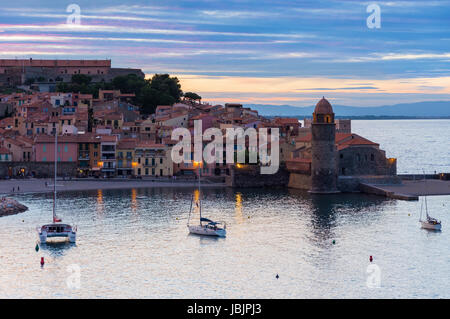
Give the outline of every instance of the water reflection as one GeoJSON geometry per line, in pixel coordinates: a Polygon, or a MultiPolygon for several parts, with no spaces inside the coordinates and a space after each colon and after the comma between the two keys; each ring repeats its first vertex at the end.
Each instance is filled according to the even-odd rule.
{"type": "Polygon", "coordinates": [[[381,207],[391,204],[393,201],[384,197],[367,195],[358,193],[352,194],[345,193],[324,195],[322,194],[311,194],[303,190],[289,189],[288,192],[291,197],[300,200],[299,210],[301,211],[302,216],[308,216],[309,231],[311,236],[307,236],[312,243],[319,246],[323,244],[328,245],[329,242],[336,237],[335,229],[339,227],[338,223],[344,220],[347,222],[357,224],[369,222],[373,222],[377,217],[376,212],[379,212],[381,207]]]}
{"type": "Polygon", "coordinates": [[[137,192],[135,188],[134,187],[131,191],[131,209],[133,213],[136,213],[137,207],[137,192]]]}
{"type": "Polygon", "coordinates": [[[97,189],[97,203],[96,207],[98,215],[101,216],[103,215],[104,206],[103,199],[103,190],[99,189],[98,191],[97,189]]]}
{"type": "Polygon", "coordinates": [[[72,243],[68,241],[48,241],[47,243],[43,244],[39,244],[40,250],[44,251],[49,253],[51,257],[61,257],[65,255],[69,250],[76,247],[76,243],[72,243]]]}
{"type": "Polygon", "coordinates": [[[243,224],[244,220],[242,212],[242,194],[239,192],[237,192],[235,196],[236,199],[235,204],[235,213],[236,221],[241,224],[242,222],[243,224]]]}
{"type": "MultiPolygon", "coordinates": [[[[379,291],[386,297],[410,297],[413,290],[415,297],[448,297],[449,284],[442,280],[450,271],[447,254],[433,254],[433,251],[448,251],[449,232],[432,233],[421,230],[416,218],[408,217],[417,204],[361,194],[339,194],[335,196],[314,196],[306,192],[284,189],[258,189],[202,188],[202,195],[194,188],[174,188],[86,191],[61,193],[58,204],[65,213],[62,217],[72,220],[81,227],[77,245],[65,242],[41,246],[42,254],[34,251],[35,236],[34,227],[50,217],[52,198],[47,194],[30,194],[17,196],[30,210],[22,215],[0,218],[0,242],[9,244],[1,246],[0,262],[3,266],[0,280],[8,293],[0,292],[0,296],[42,297],[75,296],[53,283],[66,281],[67,275],[65,266],[76,263],[90,270],[82,273],[84,284],[75,297],[89,298],[96,297],[127,298],[152,297],[162,298],[185,297],[231,298],[242,297],[254,298],[331,297],[374,297],[379,292],[369,291],[365,287],[367,256],[373,254],[387,271],[382,284],[391,289],[379,291]],[[206,237],[190,234],[186,228],[189,206],[192,198],[203,198],[205,214],[213,220],[224,220],[230,228],[227,238],[206,237]],[[414,271],[407,271],[398,264],[403,260],[414,260],[414,271]],[[47,258],[44,269],[37,278],[33,269],[39,268],[39,256],[47,258]],[[273,284],[274,268],[283,279],[274,289],[273,284]],[[439,282],[439,286],[433,286],[434,296],[429,288],[429,282],[439,282]],[[17,278],[23,278],[23,284],[17,285],[17,278]],[[204,289],[219,286],[220,290],[204,289]],[[42,292],[40,287],[51,287],[42,292]]],[[[450,197],[434,197],[429,201],[441,208],[450,197]]],[[[440,218],[446,225],[450,222],[444,213],[440,218]]]]}

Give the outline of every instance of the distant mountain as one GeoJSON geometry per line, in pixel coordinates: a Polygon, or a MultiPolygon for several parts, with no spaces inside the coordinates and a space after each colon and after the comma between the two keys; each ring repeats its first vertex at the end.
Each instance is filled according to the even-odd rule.
{"type": "MultiPolygon", "coordinates": [[[[346,116],[351,117],[355,116],[398,117],[450,117],[450,101],[437,101],[435,102],[425,102],[409,103],[372,107],[359,107],[339,105],[332,105],[336,116],[346,116]]],[[[302,107],[296,107],[288,105],[275,105],[253,104],[246,104],[245,106],[253,109],[258,110],[259,114],[265,116],[311,116],[314,110],[314,106],[302,107]]]]}

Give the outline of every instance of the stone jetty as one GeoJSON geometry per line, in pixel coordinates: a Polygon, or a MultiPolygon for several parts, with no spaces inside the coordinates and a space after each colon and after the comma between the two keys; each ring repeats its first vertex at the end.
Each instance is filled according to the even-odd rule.
{"type": "Polygon", "coordinates": [[[17,214],[25,211],[29,208],[15,200],[10,198],[2,197],[0,200],[0,217],[4,216],[17,214]]]}

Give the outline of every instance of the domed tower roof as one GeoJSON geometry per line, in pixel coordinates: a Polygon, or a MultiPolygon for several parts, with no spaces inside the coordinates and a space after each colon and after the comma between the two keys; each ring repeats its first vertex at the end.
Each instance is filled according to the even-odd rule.
{"type": "Polygon", "coordinates": [[[316,105],[314,112],[316,114],[333,114],[333,110],[331,104],[323,97],[316,105]]]}

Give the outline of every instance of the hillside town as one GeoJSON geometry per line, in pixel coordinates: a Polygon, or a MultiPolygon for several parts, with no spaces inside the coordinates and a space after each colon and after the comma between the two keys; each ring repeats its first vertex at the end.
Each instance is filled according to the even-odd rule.
{"type": "MultiPolygon", "coordinates": [[[[200,168],[191,158],[182,163],[174,163],[171,154],[172,147],[179,141],[171,139],[173,129],[185,128],[194,133],[194,121],[201,120],[203,132],[209,128],[217,128],[225,135],[227,128],[256,128],[279,129],[279,159],[282,170],[291,173],[279,184],[288,184],[292,187],[310,189],[315,164],[320,163],[313,153],[313,125],[324,129],[328,122],[330,128],[325,133],[328,148],[315,150],[329,157],[330,172],[335,175],[396,175],[396,159],[387,159],[379,145],[351,132],[351,121],[347,119],[335,119],[331,105],[324,97],[317,105],[312,118],[305,118],[303,127],[297,118],[269,117],[262,116],[255,110],[236,103],[217,105],[184,95],[177,102],[166,105],[157,105],[152,114],[146,114],[136,103],[136,94],[99,88],[94,94],[55,91],[59,86],[51,88],[29,82],[30,76],[41,78],[45,77],[48,85],[55,80],[49,77],[62,74],[61,83],[71,82],[67,75],[95,75],[94,79],[103,83],[102,74],[109,75],[111,64],[88,61],[69,61],[63,62],[27,61],[27,67],[21,69],[18,63],[3,60],[1,71],[7,75],[12,73],[22,86],[28,82],[26,91],[0,95],[0,113],[5,114],[0,121],[0,174],[1,178],[50,177],[55,159],[54,136],[58,134],[57,159],[59,163],[58,174],[62,176],[84,178],[88,177],[103,178],[171,178],[178,177],[195,178],[200,174],[208,178],[232,176],[234,170],[245,165],[227,163],[225,148],[223,162],[205,163],[200,168]]],[[[143,79],[143,72],[129,69],[135,74],[143,79]]],[[[128,69],[118,69],[123,74],[128,69]]],[[[251,177],[245,183],[256,179],[251,177]]]]}
{"type": "MultiPolygon", "coordinates": [[[[184,175],[197,174],[194,164],[173,164],[171,158],[171,148],[177,141],[171,140],[172,129],[182,127],[193,130],[195,120],[202,120],[203,131],[213,126],[224,131],[229,127],[279,127],[284,144],[291,146],[294,137],[298,136],[300,125],[297,119],[284,118],[268,119],[259,115],[257,111],[246,108],[239,104],[214,105],[187,100],[171,105],[161,105],[156,108],[156,112],[148,116],[140,115],[139,108],[129,102],[133,96],[116,91],[100,91],[96,100],[90,95],[75,93],[19,93],[1,96],[1,103],[12,105],[12,115],[0,120],[0,161],[14,163],[14,167],[8,172],[9,177],[24,176],[39,176],[42,172],[27,163],[34,162],[42,163],[54,162],[54,133],[58,133],[58,162],[73,163],[70,167],[76,167],[76,176],[81,177],[95,176],[100,177],[113,177],[117,176],[132,177],[184,175]],[[91,119],[88,112],[92,112],[91,119]]],[[[203,168],[202,175],[220,176],[226,175],[229,168],[227,164],[214,164],[203,168]]]]}

